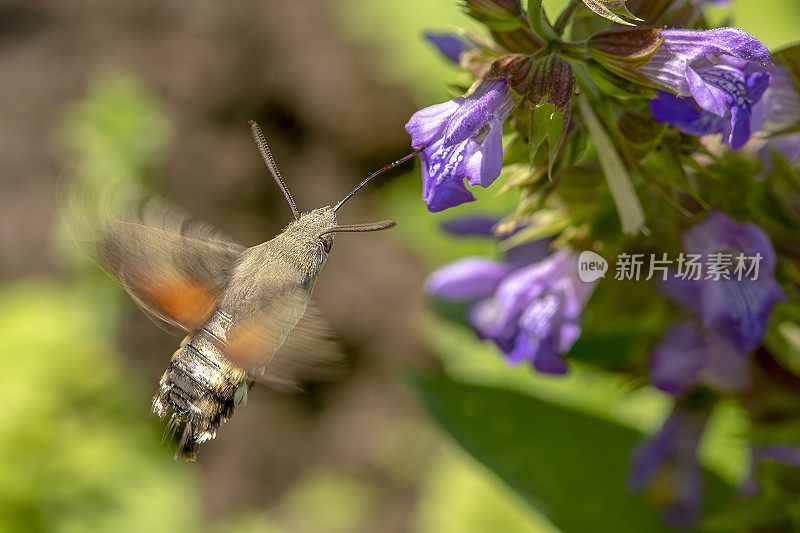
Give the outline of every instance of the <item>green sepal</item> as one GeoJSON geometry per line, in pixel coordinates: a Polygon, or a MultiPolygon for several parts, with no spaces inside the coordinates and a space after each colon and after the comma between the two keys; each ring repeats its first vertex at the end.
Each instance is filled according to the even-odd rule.
{"type": "Polygon", "coordinates": [[[595,61],[588,61],[586,64],[587,71],[592,80],[602,92],[612,97],[620,99],[645,98],[649,99],[655,96],[655,89],[648,85],[644,85],[640,83],[633,82],[618,75],[605,68],[595,61]]]}
{"type": "Polygon", "coordinates": [[[636,25],[624,19],[634,20],[640,22],[644,19],[640,19],[629,11],[624,0],[582,0],[588,9],[600,16],[619,24],[630,26],[636,25]]]}
{"type": "Polygon", "coordinates": [[[569,109],[565,112],[558,111],[553,104],[546,102],[532,108],[530,116],[531,162],[534,163],[540,150],[545,150],[547,155],[548,178],[552,181],[552,173],[556,159],[565,139],[569,120],[569,109]]]}

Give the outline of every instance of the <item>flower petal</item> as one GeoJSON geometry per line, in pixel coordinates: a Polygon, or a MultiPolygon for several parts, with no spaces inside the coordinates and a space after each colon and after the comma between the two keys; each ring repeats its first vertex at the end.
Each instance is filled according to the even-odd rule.
{"type": "Polygon", "coordinates": [[[499,217],[484,215],[486,216],[476,215],[474,216],[465,216],[452,219],[446,221],[441,224],[441,228],[449,234],[457,236],[481,236],[494,237],[493,229],[499,221],[499,217]]]}
{"type": "Polygon", "coordinates": [[[466,301],[484,298],[492,294],[501,280],[514,269],[509,265],[480,257],[468,257],[442,267],[429,276],[425,286],[428,293],[447,300],[466,301]]]}
{"type": "Polygon", "coordinates": [[[719,117],[700,108],[692,98],[679,97],[663,91],[650,101],[650,108],[653,118],[658,122],[676,127],[683,133],[700,136],[710,134],[722,133],[728,130],[730,121],[719,117]]]}
{"type": "Polygon", "coordinates": [[[550,247],[551,239],[542,239],[529,242],[510,248],[506,253],[506,261],[518,267],[526,267],[543,260],[550,254],[550,247]]]}
{"type": "Polygon", "coordinates": [[[718,116],[723,117],[727,115],[729,110],[725,94],[718,88],[708,83],[692,68],[687,68],[687,80],[690,92],[694,100],[701,108],[718,116]]]}
{"type": "Polygon", "coordinates": [[[477,144],[474,140],[468,141],[472,144],[473,152],[466,162],[466,174],[469,185],[479,185],[485,188],[492,184],[501,173],[503,157],[502,138],[502,123],[498,120],[493,120],[488,124],[489,130],[483,141],[477,144]]]}
{"type": "Polygon", "coordinates": [[[513,105],[513,101],[507,81],[501,79],[485,80],[477,87],[474,93],[466,97],[463,104],[453,115],[446,127],[443,138],[445,144],[455,144],[463,142],[473,136],[480,128],[493,119],[497,119],[502,123],[513,105]]]}
{"type": "Polygon", "coordinates": [[[662,32],[667,49],[672,54],[690,61],[709,55],[727,55],[764,65],[772,65],[772,59],[767,47],[756,38],[745,31],[736,28],[727,27],[702,31],[690,30],[666,30],[662,32]]]}
{"type": "Polygon", "coordinates": [[[702,285],[700,281],[689,279],[684,279],[676,275],[672,275],[659,282],[659,288],[673,301],[688,311],[698,316],[700,312],[700,301],[702,285]]]}
{"type": "Polygon", "coordinates": [[[749,107],[741,106],[735,106],[731,108],[731,130],[728,142],[732,150],[739,150],[745,145],[750,138],[751,134],[750,117],[750,112],[749,107]]]}
{"type": "Polygon", "coordinates": [[[772,274],[775,267],[775,253],[768,236],[756,225],[736,222],[721,211],[715,209],[701,222],[693,226],[683,234],[682,241],[683,248],[687,252],[707,256],[722,250],[743,252],[747,257],[754,257],[759,253],[761,257],[760,271],[772,274]]]}
{"type": "Polygon", "coordinates": [[[700,373],[706,364],[706,356],[701,336],[692,324],[684,322],[674,325],[664,334],[652,353],[649,361],[651,380],[654,386],[661,390],[677,396],[681,395],[691,389],[698,381],[700,373]]]}
{"type": "Polygon", "coordinates": [[[460,97],[455,99],[428,107],[414,113],[405,126],[405,128],[411,137],[412,141],[412,147],[415,149],[421,149],[426,147],[433,143],[437,138],[441,137],[448,121],[464,102],[464,98],[460,97]]]}
{"type": "Polygon", "coordinates": [[[541,347],[533,361],[534,368],[539,372],[554,375],[563,375],[567,373],[569,369],[567,363],[563,357],[557,353],[556,349],[551,347],[549,344],[545,347],[541,347]]]}
{"type": "Polygon", "coordinates": [[[773,77],[771,73],[759,71],[750,75],[747,80],[747,90],[746,92],[748,100],[752,103],[759,101],[771,84],[773,77]]]}
{"type": "Polygon", "coordinates": [[[442,141],[438,141],[422,153],[420,157],[424,164],[423,173],[423,199],[427,204],[428,210],[432,213],[441,211],[467,202],[474,201],[475,197],[469,192],[464,184],[465,153],[467,146],[467,141],[459,145],[447,146],[442,141]]]}
{"type": "Polygon", "coordinates": [[[443,33],[425,32],[424,37],[440,51],[447,59],[458,65],[461,53],[470,48],[470,44],[463,39],[455,35],[448,33],[443,33]]]}
{"type": "Polygon", "coordinates": [[[732,340],[739,349],[745,352],[753,351],[761,342],[766,332],[768,319],[776,302],[785,298],[783,291],[771,277],[766,276],[757,280],[721,280],[705,284],[701,306],[701,319],[707,327],[712,327],[732,340]]]}
{"type": "Polygon", "coordinates": [[[658,433],[639,444],[633,451],[628,478],[628,485],[634,492],[641,492],[649,485],[657,483],[656,489],[661,500],[666,502],[664,508],[664,519],[673,526],[686,528],[693,527],[699,518],[704,496],[701,471],[697,457],[697,448],[706,420],[705,416],[691,412],[677,405],[658,433]]]}
{"type": "Polygon", "coordinates": [[[737,392],[746,390],[750,387],[751,381],[750,358],[748,354],[741,352],[726,338],[710,330],[706,335],[706,343],[707,363],[702,375],[702,381],[712,387],[723,392],[737,392]]]}

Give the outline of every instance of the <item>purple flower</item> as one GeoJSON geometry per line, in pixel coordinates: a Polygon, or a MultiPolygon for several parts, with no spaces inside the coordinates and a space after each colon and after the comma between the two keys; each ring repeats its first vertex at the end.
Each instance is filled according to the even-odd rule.
{"type": "Polygon", "coordinates": [[[667,500],[663,510],[665,522],[675,527],[688,528],[695,526],[698,521],[704,497],[701,469],[697,457],[697,450],[706,420],[703,415],[691,412],[677,406],[657,434],[641,443],[633,452],[628,479],[629,490],[640,493],[649,487],[658,494],[660,501],[667,500]]]}
{"type": "Polygon", "coordinates": [[[502,164],[502,135],[503,123],[514,106],[514,101],[506,81],[498,79],[483,80],[472,94],[420,110],[411,117],[405,128],[410,135],[414,149],[424,149],[420,156],[423,182],[423,198],[430,212],[438,212],[476,199],[463,183],[465,177],[469,185],[487,187],[499,176],[502,164]]]}
{"type": "Polygon", "coordinates": [[[453,301],[470,301],[486,297],[492,294],[501,281],[514,270],[513,266],[500,262],[481,257],[466,257],[443,267],[433,273],[426,282],[426,288],[428,292],[441,298],[453,301]]]}
{"type": "MultiPolygon", "coordinates": [[[[452,300],[475,301],[469,312],[470,323],[481,337],[492,341],[505,353],[509,363],[518,364],[526,360],[540,372],[563,375],[568,369],[561,355],[569,350],[580,335],[580,314],[594,287],[594,283],[584,283],[577,278],[577,256],[569,250],[562,250],[533,265],[530,258],[537,256],[535,248],[528,247],[511,254],[506,262],[500,263],[480,258],[467,258],[440,269],[428,279],[427,289],[431,294],[452,300]],[[529,256],[524,266],[521,258],[525,255],[529,256]]],[[[537,244],[541,255],[542,244],[540,240],[537,244]]]]}
{"type": "Polygon", "coordinates": [[[761,42],[744,31],[733,28],[721,28],[707,31],[680,30],[666,30],[661,32],[663,41],[650,60],[638,69],[644,76],[671,93],[660,93],[651,103],[651,112],[657,121],[675,126],[686,133],[696,135],[721,133],[733,150],[737,150],[746,143],[757,126],[751,119],[753,107],[761,98],[771,82],[772,59],[768,50],[761,42]]]}
{"type": "Polygon", "coordinates": [[[490,237],[494,235],[493,230],[499,221],[498,217],[486,215],[474,215],[476,216],[461,217],[445,221],[441,225],[442,229],[451,234],[457,236],[471,236],[490,237]]]}
{"type": "Polygon", "coordinates": [[[701,280],[689,279],[673,276],[663,283],[662,287],[671,298],[698,317],[702,325],[729,339],[738,350],[747,354],[759,345],[766,331],[767,323],[775,302],[786,297],[773,276],[776,263],[775,254],[768,236],[756,225],[737,223],[720,211],[713,211],[704,220],[684,233],[682,241],[684,250],[690,254],[699,254],[706,264],[719,253],[730,258],[730,264],[724,270],[728,278],[708,279],[708,269],[701,280]]]}
{"type": "Polygon", "coordinates": [[[694,324],[687,322],[681,322],[672,326],[664,335],[652,353],[649,361],[652,384],[659,389],[678,397],[701,383],[724,392],[742,391],[750,386],[750,361],[746,354],[742,353],[726,338],[711,330],[702,330],[694,324]]]}
{"type": "Polygon", "coordinates": [[[460,55],[471,47],[470,43],[464,39],[453,34],[447,33],[424,32],[425,40],[427,40],[437,48],[442,55],[455,64],[459,64],[460,55]]]}

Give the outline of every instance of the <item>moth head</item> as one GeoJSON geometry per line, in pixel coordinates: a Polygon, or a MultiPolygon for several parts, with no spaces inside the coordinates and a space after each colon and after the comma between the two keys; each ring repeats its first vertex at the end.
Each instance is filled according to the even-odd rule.
{"type": "Polygon", "coordinates": [[[286,234],[292,234],[293,238],[318,245],[327,254],[332,250],[335,232],[356,232],[375,231],[390,228],[397,224],[393,221],[388,220],[363,224],[343,225],[337,225],[334,209],[329,206],[325,206],[301,215],[300,219],[285,229],[286,234]]]}
{"type": "Polygon", "coordinates": [[[314,210],[301,216],[290,192],[282,178],[261,130],[257,123],[251,120],[250,123],[252,132],[265,163],[289,204],[294,216],[295,222],[292,226],[302,227],[305,232],[318,230],[316,238],[326,254],[331,251],[333,244],[333,232],[362,232],[384,230],[396,225],[395,221],[385,220],[376,222],[350,225],[337,225],[335,219],[335,212],[373,178],[391,169],[416,156],[422,150],[417,150],[390,164],[373,173],[364,180],[333,207],[328,206],[314,210]],[[322,228],[318,227],[321,222],[322,228]]]}

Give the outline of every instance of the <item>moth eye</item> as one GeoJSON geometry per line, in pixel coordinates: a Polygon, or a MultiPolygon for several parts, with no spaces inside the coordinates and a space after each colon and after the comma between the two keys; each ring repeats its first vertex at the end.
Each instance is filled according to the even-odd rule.
{"type": "Polygon", "coordinates": [[[326,235],[320,238],[322,243],[324,251],[329,254],[331,250],[332,249],[333,241],[332,237],[330,235],[326,235]]]}

